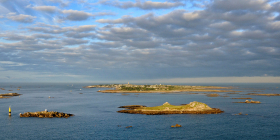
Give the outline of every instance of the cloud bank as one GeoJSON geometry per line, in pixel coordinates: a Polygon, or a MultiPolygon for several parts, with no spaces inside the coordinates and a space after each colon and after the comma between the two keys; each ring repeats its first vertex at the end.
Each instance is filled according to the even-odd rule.
{"type": "MultiPolygon", "coordinates": [[[[193,78],[206,77],[260,77],[264,75],[272,77],[280,77],[280,59],[280,20],[279,16],[280,8],[280,2],[264,0],[242,0],[230,1],[226,0],[200,1],[189,1],[185,5],[178,1],[170,2],[142,1],[129,2],[111,1],[101,1],[94,3],[81,2],[79,3],[71,2],[61,7],[61,1],[52,0],[39,3],[31,5],[27,2],[13,3],[22,7],[17,9],[12,7],[6,2],[1,2],[1,6],[6,8],[8,12],[2,15],[0,20],[3,24],[0,35],[0,61],[0,69],[4,74],[0,75],[4,80],[8,72],[30,72],[54,75],[82,75],[82,80],[88,81],[95,80],[113,80],[122,79],[126,80],[159,79],[193,78]],[[103,9],[114,9],[112,11],[96,9],[90,6],[99,6],[103,9]],[[8,23],[15,20],[13,24],[8,23]]],[[[37,78],[30,75],[35,81],[37,78]]]]}

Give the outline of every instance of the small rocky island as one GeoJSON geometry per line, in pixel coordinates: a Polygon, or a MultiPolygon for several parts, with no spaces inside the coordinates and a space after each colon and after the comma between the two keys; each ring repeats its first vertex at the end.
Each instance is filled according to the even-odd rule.
{"type": "Polygon", "coordinates": [[[53,117],[62,118],[67,118],[71,116],[75,116],[73,114],[69,114],[60,112],[50,111],[51,112],[45,111],[39,111],[37,112],[27,112],[23,114],[20,113],[20,117],[32,117],[47,118],[55,118],[53,117]]]}
{"type": "Polygon", "coordinates": [[[116,112],[123,113],[137,114],[156,115],[177,114],[217,114],[225,112],[217,108],[212,108],[207,105],[207,104],[195,101],[193,101],[188,104],[175,106],[176,105],[172,105],[167,102],[160,106],[150,107],[146,107],[141,105],[137,105],[123,106],[121,106],[127,109],[118,111],[116,112]]]}
{"type": "Polygon", "coordinates": [[[247,100],[244,102],[233,102],[236,103],[249,103],[260,104],[261,102],[260,101],[256,101],[250,100],[252,101],[247,100]]]}
{"type": "Polygon", "coordinates": [[[5,94],[0,94],[0,98],[9,98],[15,96],[19,96],[23,94],[13,93],[7,93],[5,94]]]}
{"type": "Polygon", "coordinates": [[[232,87],[226,87],[206,86],[200,86],[180,85],[161,85],[163,84],[155,85],[135,85],[131,84],[127,83],[129,84],[112,84],[98,85],[94,85],[83,87],[86,88],[115,88],[112,90],[103,90],[98,92],[107,93],[161,93],[159,92],[165,93],[184,92],[236,92],[228,89],[232,89],[232,87]]]}

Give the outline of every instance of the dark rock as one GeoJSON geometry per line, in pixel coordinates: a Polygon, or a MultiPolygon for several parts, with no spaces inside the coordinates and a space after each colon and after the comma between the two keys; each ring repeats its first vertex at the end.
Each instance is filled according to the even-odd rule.
{"type": "Polygon", "coordinates": [[[20,117],[32,117],[47,118],[51,118],[56,117],[60,118],[62,117],[67,118],[71,116],[75,116],[72,114],[63,113],[51,111],[50,112],[44,111],[40,111],[42,112],[27,112],[23,114],[20,113],[20,117]]]}
{"type": "Polygon", "coordinates": [[[250,100],[252,101],[247,100],[244,102],[232,102],[235,103],[247,103],[260,104],[261,102],[260,101],[256,101],[250,100]]]}
{"type": "Polygon", "coordinates": [[[181,125],[177,124],[175,126],[173,125],[170,127],[183,127],[181,125]]]}
{"type": "Polygon", "coordinates": [[[234,99],[253,99],[249,97],[250,98],[231,98],[234,99]]]}
{"type": "Polygon", "coordinates": [[[207,97],[216,97],[221,96],[219,94],[215,93],[211,94],[206,94],[207,97]]]}
{"type": "Polygon", "coordinates": [[[19,96],[23,94],[13,93],[7,93],[5,94],[0,94],[0,96],[19,96]]]}
{"type": "Polygon", "coordinates": [[[147,107],[143,105],[128,105],[126,106],[120,106],[119,108],[133,109],[142,108],[143,107],[147,107]]]}

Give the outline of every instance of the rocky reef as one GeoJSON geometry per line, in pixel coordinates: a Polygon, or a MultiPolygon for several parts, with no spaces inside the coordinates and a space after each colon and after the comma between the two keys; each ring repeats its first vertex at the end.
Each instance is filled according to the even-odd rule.
{"type": "Polygon", "coordinates": [[[280,94],[269,93],[265,94],[252,93],[249,93],[245,95],[249,95],[262,96],[280,96],[280,94]]]}
{"type": "Polygon", "coordinates": [[[183,127],[181,125],[177,124],[175,126],[173,125],[170,127],[183,127]]]}
{"type": "Polygon", "coordinates": [[[37,112],[28,112],[21,114],[20,112],[20,117],[32,117],[47,118],[55,118],[53,117],[62,118],[67,118],[71,116],[75,116],[73,114],[69,114],[60,112],[50,111],[51,112],[45,111],[39,111],[37,112]]]}
{"type": "Polygon", "coordinates": [[[5,94],[0,94],[0,98],[9,98],[13,96],[19,96],[23,94],[13,93],[7,93],[5,94]]]}
{"type": "Polygon", "coordinates": [[[133,109],[139,109],[137,108],[147,107],[143,105],[128,105],[126,106],[120,106],[119,108],[133,109]]]}
{"type": "Polygon", "coordinates": [[[260,104],[261,102],[260,101],[256,101],[250,100],[252,101],[247,100],[244,102],[233,102],[236,103],[251,103],[260,104]]]}
{"type": "MultiPolygon", "coordinates": [[[[195,101],[193,102],[188,103],[190,104],[178,105],[179,106],[172,105],[167,102],[160,106],[151,107],[147,107],[138,105],[137,107],[125,106],[121,106],[124,107],[127,109],[118,111],[116,112],[123,113],[137,114],[156,115],[177,114],[216,114],[225,112],[221,110],[216,108],[212,108],[205,104],[200,102],[195,101]]],[[[135,106],[134,104],[133,106],[135,106]]]]}
{"type": "Polygon", "coordinates": [[[216,93],[212,93],[214,94],[206,94],[207,97],[219,97],[220,95],[216,93]]]}
{"type": "Polygon", "coordinates": [[[240,97],[242,98],[231,98],[234,99],[253,99],[249,97],[248,98],[244,98],[240,97]]]}

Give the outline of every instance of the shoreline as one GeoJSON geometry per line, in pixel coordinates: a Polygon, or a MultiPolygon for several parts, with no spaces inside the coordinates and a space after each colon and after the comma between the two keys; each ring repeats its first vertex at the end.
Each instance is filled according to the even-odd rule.
{"type": "Polygon", "coordinates": [[[93,85],[82,87],[85,88],[112,88],[110,89],[104,90],[100,90],[97,92],[108,93],[170,93],[189,92],[234,92],[232,93],[241,92],[239,91],[234,91],[235,88],[231,86],[227,87],[215,86],[200,86],[180,85],[160,85],[162,84],[156,85],[158,84],[152,85],[135,85],[131,84],[127,83],[129,84],[109,84],[101,85],[103,84],[97,85],[93,85]]]}

